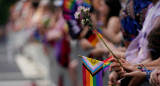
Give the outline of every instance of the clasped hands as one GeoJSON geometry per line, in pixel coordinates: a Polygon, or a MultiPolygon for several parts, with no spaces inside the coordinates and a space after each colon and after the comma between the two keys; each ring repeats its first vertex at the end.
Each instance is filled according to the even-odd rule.
{"type": "Polygon", "coordinates": [[[119,60],[123,66],[122,68],[121,66],[115,58],[113,58],[108,61],[112,62],[110,69],[111,72],[112,70],[115,71],[111,73],[109,77],[109,84],[112,85],[117,85],[117,81],[119,84],[120,82],[120,81],[118,82],[118,80],[119,80],[126,77],[132,77],[132,79],[129,84],[128,86],[138,86],[143,82],[146,77],[146,73],[144,72],[142,72],[138,69],[137,68],[135,65],[131,65],[130,63],[123,59],[119,59],[119,60]]]}

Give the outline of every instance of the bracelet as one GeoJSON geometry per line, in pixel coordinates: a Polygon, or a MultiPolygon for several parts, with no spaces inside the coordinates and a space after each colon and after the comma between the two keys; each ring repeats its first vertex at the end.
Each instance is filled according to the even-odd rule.
{"type": "Polygon", "coordinates": [[[146,72],[147,79],[149,81],[151,72],[153,72],[154,71],[148,70],[146,68],[143,64],[138,64],[138,67],[137,68],[143,72],[146,72]],[[141,65],[142,65],[142,66],[141,65]],[[143,66],[143,67],[142,66],[143,66]]]}
{"type": "Polygon", "coordinates": [[[144,71],[146,72],[147,78],[149,82],[150,76],[150,75],[152,71],[150,70],[145,69],[144,71]]]}
{"type": "Polygon", "coordinates": [[[140,71],[145,72],[145,71],[143,70],[147,68],[142,64],[138,63],[137,69],[142,70],[140,71]]]}

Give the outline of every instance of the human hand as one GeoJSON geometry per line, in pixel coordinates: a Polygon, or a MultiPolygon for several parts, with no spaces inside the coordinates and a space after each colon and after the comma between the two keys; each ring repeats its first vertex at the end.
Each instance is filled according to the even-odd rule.
{"type": "Polygon", "coordinates": [[[115,58],[112,58],[112,59],[108,61],[113,62],[110,66],[112,66],[110,68],[110,72],[113,68],[114,71],[115,69],[115,71],[118,75],[121,79],[122,78],[124,73],[127,72],[139,71],[135,66],[130,64],[130,63],[123,59],[119,59],[119,60],[123,66],[123,69],[121,66],[115,58]]]}
{"type": "Polygon", "coordinates": [[[151,85],[152,83],[152,86],[159,86],[160,84],[160,70],[157,69],[150,74],[150,78],[149,81],[151,85]]]}
{"type": "Polygon", "coordinates": [[[116,85],[117,83],[118,77],[116,72],[115,71],[111,72],[111,74],[109,76],[109,85],[116,85]]]}

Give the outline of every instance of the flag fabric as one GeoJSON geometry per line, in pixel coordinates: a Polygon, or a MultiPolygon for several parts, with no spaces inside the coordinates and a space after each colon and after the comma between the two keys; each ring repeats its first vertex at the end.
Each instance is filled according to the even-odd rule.
{"type": "Polygon", "coordinates": [[[103,86],[102,81],[102,73],[103,69],[102,71],[103,67],[103,64],[105,64],[101,61],[90,58],[83,56],[82,55],[83,61],[82,59],[83,63],[82,67],[83,79],[83,86],[103,86]]]}
{"type": "Polygon", "coordinates": [[[67,21],[69,28],[69,33],[72,38],[73,39],[74,39],[78,38],[81,31],[82,30],[80,26],[80,22],[78,21],[74,18],[74,14],[77,10],[78,6],[81,6],[79,5],[91,8],[91,0],[64,0],[63,7],[63,16],[67,21]]]}
{"type": "Polygon", "coordinates": [[[103,86],[102,81],[102,72],[107,70],[109,67],[111,63],[112,62],[108,62],[108,59],[109,61],[112,57],[112,56],[107,59],[103,61],[101,61],[90,58],[83,56],[82,57],[82,66],[83,80],[83,86],[103,86]]]}
{"type": "Polygon", "coordinates": [[[93,47],[95,47],[99,40],[99,37],[97,36],[100,35],[98,36],[103,37],[101,33],[99,32],[98,31],[98,35],[97,35],[95,31],[92,32],[92,30],[88,30],[87,35],[86,33],[85,37],[90,43],[93,47]]]}
{"type": "Polygon", "coordinates": [[[90,8],[91,8],[91,1],[93,0],[64,0],[63,7],[63,14],[65,19],[68,20],[73,20],[71,19],[75,20],[74,15],[74,14],[76,11],[78,7],[78,6],[82,5],[80,6],[84,6],[90,8]]]}
{"type": "Polygon", "coordinates": [[[74,14],[76,12],[78,5],[76,2],[76,0],[64,0],[63,7],[63,15],[66,20],[69,20],[74,19],[75,21],[74,14]]]}
{"type": "Polygon", "coordinates": [[[93,47],[95,47],[99,40],[96,35],[96,34],[91,31],[93,30],[89,30],[85,36],[85,37],[90,43],[93,47]]]}
{"type": "Polygon", "coordinates": [[[49,38],[53,36],[54,36],[55,33],[61,33],[62,35],[60,39],[56,41],[55,40],[54,46],[56,59],[59,64],[64,67],[68,67],[68,66],[70,59],[70,43],[68,37],[68,32],[69,28],[67,23],[64,19],[62,15],[61,14],[57,24],[56,25],[53,30],[51,30],[45,35],[49,38]]]}
{"type": "Polygon", "coordinates": [[[81,5],[86,7],[91,8],[91,4],[92,0],[83,0],[82,4],[81,5]]]}
{"type": "Polygon", "coordinates": [[[99,27],[98,27],[97,31],[102,34],[103,29],[99,27]]]}
{"type": "Polygon", "coordinates": [[[103,71],[107,71],[105,70],[109,69],[111,63],[113,63],[108,61],[114,56],[112,56],[103,61],[104,62],[103,67],[103,71]]]}
{"type": "Polygon", "coordinates": [[[76,20],[68,20],[67,23],[69,27],[69,33],[72,38],[73,39],[79,38],[78,37],[81,31],[82,30],[80,26],[76,20]]]}
{"type": "Polygon", "coordinates": [[[66,36],[65,38],[66,34],[63,38],[56,42],[54,46],[55,50],[56,59],[59,64],[64,67],[68,67],[70,59],[70,46],[69,39],[68,41],[66,36]]]}

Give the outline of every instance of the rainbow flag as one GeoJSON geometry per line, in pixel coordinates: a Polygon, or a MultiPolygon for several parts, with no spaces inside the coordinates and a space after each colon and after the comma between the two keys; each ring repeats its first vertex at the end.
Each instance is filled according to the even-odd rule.
{"type": "Polygon", "coordinates": [[[82,67],[83,79],[83,86],[103,86],[102,81],[102,73],[103,69],[102,71],[103,67],[103,64],[105,64],[101,61],[90,58],[83,56],[82,55],[83,61],[82,59],[83,63],[82,67]]]}
{"type": "Polygon", "coordinates": [[[82,57],[82,62],[83,62],[82,66],[83,80],[83,86],[103,86],[102,81],[102,72],[108,69],[110,64],[112,63],[107,61],[109,60],[113,57],[112,56],[107,59],[103,61],[101,61],[90,58],[83,56],[82,57]]]}
{"type": "Polygon", "coordinates": [[[107,59],[102,62],[104,62],[103,67],[103,71],[107,71],[105,70],[109,69],[110,65],[112,62],[108,62],[108,60],[109,60],[114,56],[112,56],[107,59]]]}
{"type": "Polygon", "coordinates": [[[91,8],[91,1],[93,0],[78,0],[80,1],[76,0],[64,0],[63,7],[63,15],[66,20],[73,20],[71,19],[75,20],[74,15],[74,14],[77,10],[78,6],[81,6],[79,5],[91,8]],[[77,3],[80,2],[82,3],[77,3]]]}
{"type": "Polygon", "coordinates": [[[103,29],[102,28],[98,28],[97,31],[102,34],[103,29]]]}
{"type": "Polygon", "coordinates": [[[66,20],[76,19],[74,17],[74,13],[76,12],[78,5],[76,2],[76,0],[64,0],[63,7],[63,15],[66,20]]]}
{"type": "Polygon", "coordinates": [[[91,8],[91,4],[92,0],[83,0],[83,3],[81,5],[86,7],[91,8]]]}

